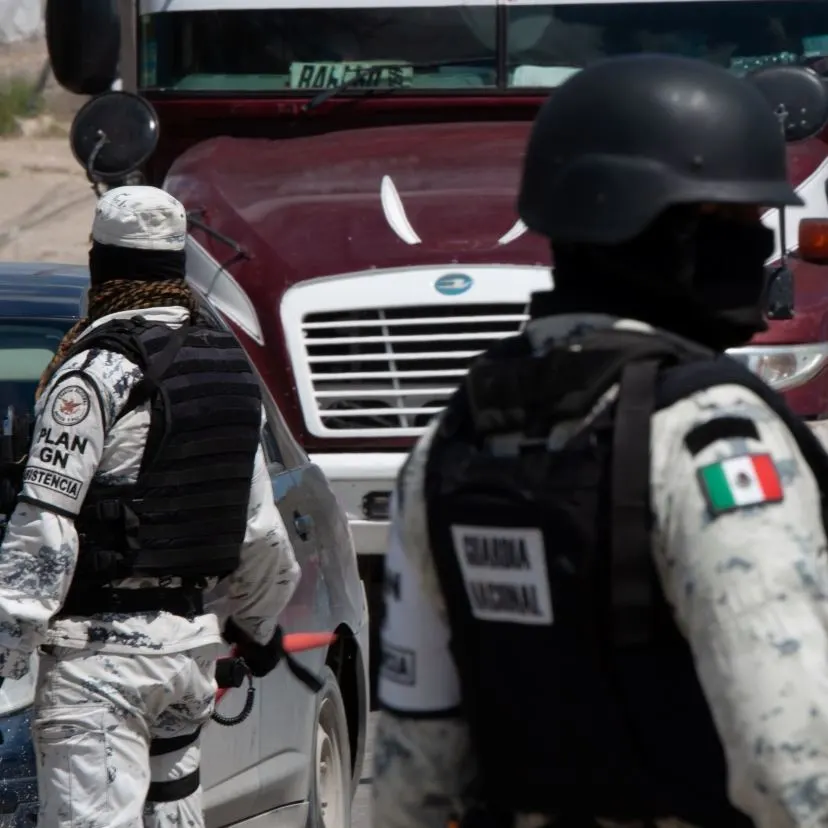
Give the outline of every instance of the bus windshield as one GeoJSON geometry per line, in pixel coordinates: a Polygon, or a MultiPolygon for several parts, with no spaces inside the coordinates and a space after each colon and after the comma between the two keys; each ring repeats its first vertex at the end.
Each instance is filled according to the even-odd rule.
{"type": "Polygon", "coordinates": [[[359,76],[343,95],[382,90],[399,94],[492,92],[554,87],[579,69],[603,57],[640,52],[670,53],[709,60],[740,74],[772,64],[803,64],[828,73],[828,2],[819,0],[672,0],[636,2],[518,3],[496,5],[382,6],[202,10],[144,13],[140,21],[140,76],[142,89],[188,92],[308,94],[359,76]]]}

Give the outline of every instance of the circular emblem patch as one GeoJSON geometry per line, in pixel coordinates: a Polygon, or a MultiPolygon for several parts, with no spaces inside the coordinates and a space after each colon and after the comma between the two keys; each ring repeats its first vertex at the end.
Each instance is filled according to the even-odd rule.
{"type": "Polygon", "coordinates": [[[55,397],[52,407],[52,416],[55,422],[64,427],[77,425],[86,418],[90,410],[90,397],[85,389],[77,385],[72,385],[60,390],[55,397]]]}

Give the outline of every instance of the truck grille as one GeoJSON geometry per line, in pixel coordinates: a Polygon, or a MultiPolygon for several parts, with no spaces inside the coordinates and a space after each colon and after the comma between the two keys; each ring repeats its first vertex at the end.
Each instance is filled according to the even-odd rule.
{"type": "Polygon", "coordinates": [[[423,430],[434,415],[442,410],[474,357],[497,341],[518,332],[527,318],[527,305],[523,303],[445,305],[309,313],[302,318],[302,331],[315,403],[326,430],[360,429],[373,431],[390,429],[423,430]]]}

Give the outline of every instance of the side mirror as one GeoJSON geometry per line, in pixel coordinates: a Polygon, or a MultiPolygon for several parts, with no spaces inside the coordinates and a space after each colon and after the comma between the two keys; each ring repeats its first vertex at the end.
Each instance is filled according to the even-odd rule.
{"type": "Polygon", "coordinates": [[[120,48],[120,24],[116,0],[46,0],[45,13],[46,40],[52,70],[58,83],[70,92],[80,95],[96,95],[111,89],[113,83],[117,80],[120,48]]]}
{"type": "Polygon", "coordinates": [[[769,320],[793,319],[794,315],[794,281],[792,273],[786,265],[782,264],[770,274],[767,287],[767,298],[766,315],[769,320]]]}
{"type": "Polygon", "coordinates": [[[797,66],[776,66],[759,70],[747,76],[748,80],[754,84],[769,102],[780,122],[786,141],[791,142],[804,140],[820,133],[828,123],[828,85],[813,69],[797,66]]]}
{"type": "Polygon", "coordinates": [[[70,145],[75,158],[87,172],[87,176],[93,184],[119,182],[140,168],[154,152],[159,138],[159,126],[156,112],[150,103],[138,95],[121,91],[110,91],[88,101],[77,113],[72,124],[70,134],[70,145]]]}

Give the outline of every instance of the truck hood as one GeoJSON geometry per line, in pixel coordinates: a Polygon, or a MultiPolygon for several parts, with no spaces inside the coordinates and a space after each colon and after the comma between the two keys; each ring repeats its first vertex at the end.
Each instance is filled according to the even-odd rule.
{"type": "MultiPolygon", "coordinates": [[[[251,244],[280,273],[286,287],[301,280],[347,272],[432,264],[475,263],[549,264],[547,243],[525,231],[515,212],[515,196],[530,123],[470,123],[381,127],[278,140],[222,137],[208,140],[188,150],[171,166],[165,186],[190,208],[202,210],[211,227],[238,240],[252,235],[251,244]]],[[[788,245],[795,244],[798,218],[807,215],[825,215],[824,174],[828,147],[822,140],[812,139],[788,147],[790,176],[808,204],[789,210],[788,245]]],[[[776,230],[776,217],[769,213],[766,222],[776,230]]]]}
{"type": "MultiPolygon", "coordinates": [[[[529,124],[524,122],[484,122],[370,128],[276,140],[224,137],[207,140],[180,155],[170,169],[164,185],[191,210],[199,210],[206,225],[241,246],[250,259],[240,263],[226,242],[198,231],[189,252],[203,287],[237,330],[259,346],[251,350],[259,369],[306,449],[332,450],[333,445],[368,448],[376,445],[376,433],[371,429],[353,437],[311,429],[299,406],[296,388],[304,387],[308,410],[317,410],[306,371],[293,370],[294,353],[304,353],[301,338],[289,352],[283,317],[285,292],[295,283],[316,278],[396,269],[401,300],[412,282],[452,273],[455,266],[465,274],[478,265],[529,266],[522,276],[504,288],[511,301],[525,302],[522,286],[530,282],[546,289],[548,276],[532,266],[549,266],[548,242],[524,229],[514,209],[529,124]],[[217,279],[215,264],[236,261],[225,279],[217,279]]],[[[795,267],[797,313],[794,319],[775,322],[754,341],[779,344],[828,340],[824,267],[795,267]]],[[[805,216],[828,216],[825,189],[828,147],[822,140],[814,139],[788,147],[790,177],[806,204],[787,210],[787,246],[796,246],[798,221],[805,216]]],[[[365,298],[370,306],[378,289],[369,277],[358,281],[365,296],[348,295],[344,306],[355,307],[365,298]]],[[[308,290],[330,290],[330,304],[355,282],[331,280],[308,290]]],[[[387,437],[382,445],[410,447],[410,436],[387,437]]],[[[764,217],[773,230],[778,229],[776,210],[764,217]]],[[[824,409],[821,404],[800,406],[806,413],[824,409]]],[[[485,268],[477,268],[474,279],[483,282],[485,268]]]]}
{"type": "Polygon", "coordinates": [[[256,235],[254,244],[288,284],[304,279],[362,270],[432,264],[502,262],[518,264],[549,263],[547,243],[525,231],[515,212],[515,197],[529,124],[514,122],[383,127],[280,140],[218,138],[205,141],[183,154],[171,167],[165,186],[191,209],[203,209],[209,225],[241,242],[238,233],[256,235]]]}

